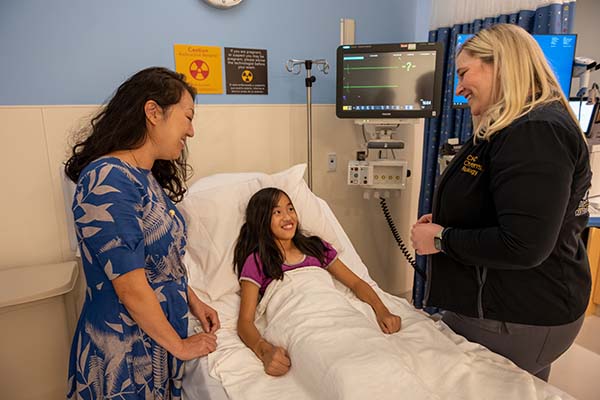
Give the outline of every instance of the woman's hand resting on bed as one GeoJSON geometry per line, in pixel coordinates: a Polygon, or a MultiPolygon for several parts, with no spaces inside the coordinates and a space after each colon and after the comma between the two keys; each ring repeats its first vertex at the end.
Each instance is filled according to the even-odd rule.
{"type": "Polygon", "coordinates": [[[260,358],[263,363],[265,372],[269,375],[276,376],[282,376],[290,370],[291,362],[288,353],[284,348],[270,344],[264,340],[261,340],[258,346],[257,352],[260,358]]]}
{"type": "Polygon", "coordinates": [[[190,287],[188,287],[188,301],[191,313],[198,319],[205,333],[215,333],[220,327],[220,323],[217,311],[200,300],[190,287]]]}
{"type": "Polygon", "coordinates": [[[401,327],[401,318],[398,316],[391,313],[387,310],[378,312],[376,315],[377,321],[381,329],[384,333],[389,334],[395,333],[399,331],[401,327]]]}
{"type": "Polygon", "coordinates": [[[212,333],[198,333],[190,336],[184,339],[182,339],[180,348],[172,353],[175,357],[183,361],[186,361],[205,356],[210,353],[216,350],[217,343],[216,340],[216,335],[212,333]]]}

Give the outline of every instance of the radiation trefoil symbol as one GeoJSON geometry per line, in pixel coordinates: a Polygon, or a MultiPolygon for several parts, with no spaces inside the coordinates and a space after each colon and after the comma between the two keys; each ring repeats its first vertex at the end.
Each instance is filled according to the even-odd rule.
{"type": "Polygon", "coordinates": [[[202,81],[206,79],[209,74],[209,67],[207,63],[199,59],[192,62],[189,67],[189,71],[192,77],[196,80],[202,81]]]}
{"type": "Polygon", "coordinates": [[[252,72],[248,70],[244,70],[241,75],[242,79],[245,83],[249,83],[252,82],[253,78],[253,74],[252,72]]]}

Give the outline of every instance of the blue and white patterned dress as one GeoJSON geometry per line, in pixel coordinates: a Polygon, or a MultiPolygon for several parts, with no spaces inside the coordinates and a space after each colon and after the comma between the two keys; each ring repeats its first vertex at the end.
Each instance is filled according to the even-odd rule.
{"type": "Polygon", "coordinates": [[[162,189],[149,170],[135,168],[113,157],[103,157],[91,163],[81,172],[72,207],[87,284],[87,293],[72,345],[68,381],[68,399],[177,399],[181,397],[182,362],[171,355],[140,329],[116,295],[111,280],[138,268],[145,268],[146,277],[171,325],[181,337],[187,337],[188,315],[187,277],[182,259],[185,251],[186,235],[184,219],[162,189]]]}

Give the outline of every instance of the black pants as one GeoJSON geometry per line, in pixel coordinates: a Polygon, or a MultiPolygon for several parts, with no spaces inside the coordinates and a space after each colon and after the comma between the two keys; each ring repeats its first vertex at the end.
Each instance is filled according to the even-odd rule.
{"type": "Polygon", "coordinates": [[[551,364],[570,347],[577,335],[583,323],[585,315],[568,324],[556,326],[538,326],[510,323],[486,319],[477,319],[446,311],[442,320],[456,333],[463,336],[469,341],[478,343],[486,347],[490,350],[511,360],[518,366],[543,380],[547,382],[550,372],[551,364]]]}

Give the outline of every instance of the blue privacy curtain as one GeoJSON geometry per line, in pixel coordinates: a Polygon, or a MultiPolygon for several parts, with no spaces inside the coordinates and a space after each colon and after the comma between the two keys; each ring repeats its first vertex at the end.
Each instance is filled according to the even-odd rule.
{"type": "MultiPolygon", "coordinates": [[[[425,120],[421,190],[420,194],[418,216],[430,213],[435,185],[439,175],[438,154],[441,146],[451,138],[458,138],[461,145],[472,133],[470,109],[452,109],[454,65],[456,36],[460,33],[474,33],[498,23],[508,23],[517,24],[533,34],[550,34],[571,33],[574,19],[575,1],[560,1],[544,0],[540,1],[482,0],[434,0],[432,12],[432,29],[429,33],[429,42],[442,42],[445,50],[444,59],[444,76],[442,96],[442,111],[439,117],[425,120]]],[[[422,309],[425,283],[419,274],[414,274],[413,299],[415,307],[422,309]]],[[[428,258],[424,256],[417,256],[417,268],[425,272],[428,258]]]]}

